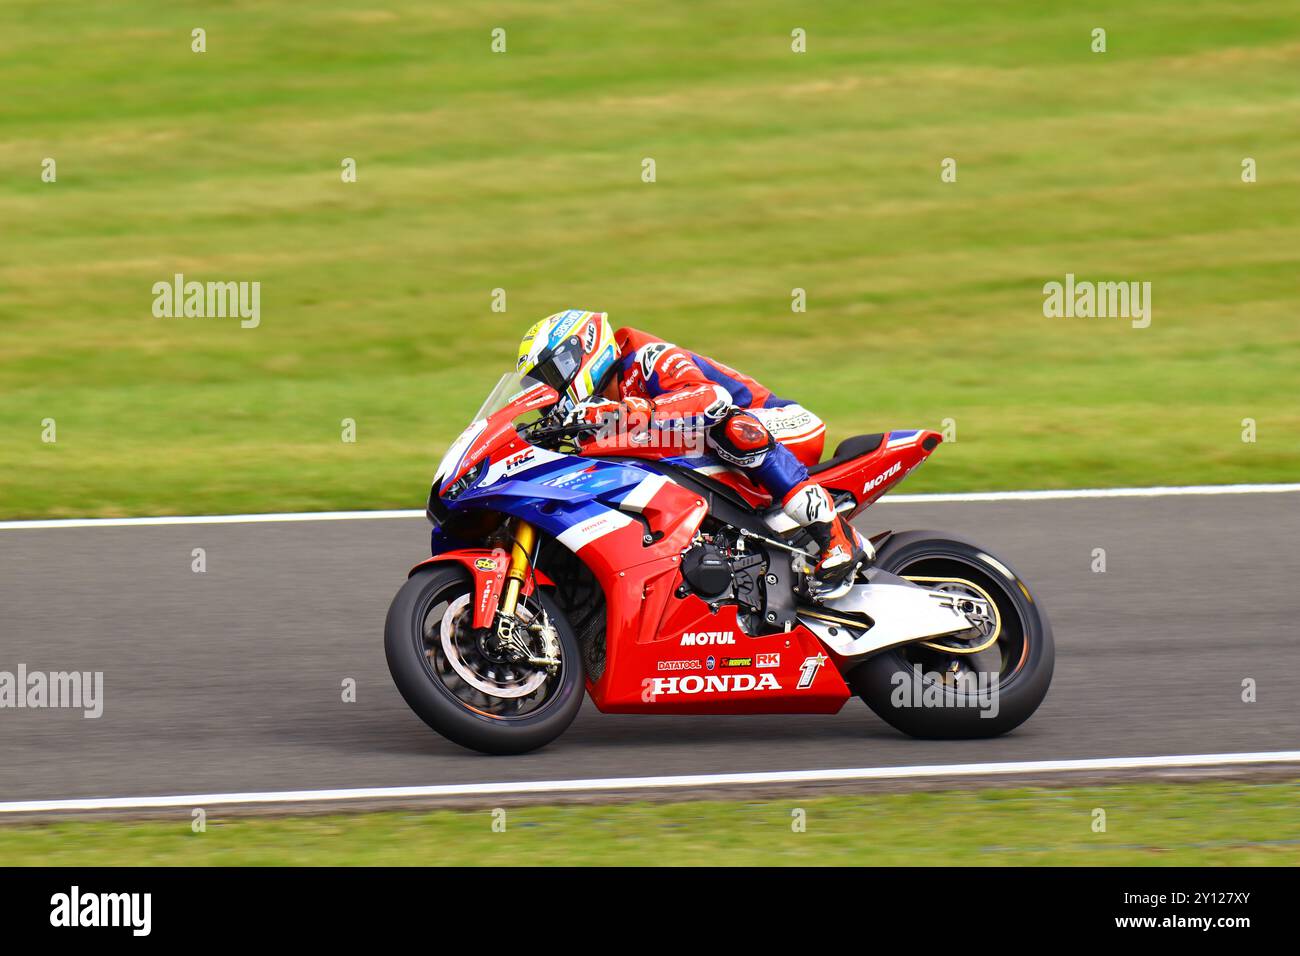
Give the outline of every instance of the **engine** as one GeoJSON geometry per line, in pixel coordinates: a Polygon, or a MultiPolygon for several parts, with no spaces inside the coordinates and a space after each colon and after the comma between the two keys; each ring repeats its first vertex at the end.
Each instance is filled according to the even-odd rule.
{"type": "Polygon", "coordinates": [[[679,590],[680,597],[692,592],[715,608],[724,602],[735,601],[743,612],[758,613],[764,606],[764,575],[768,560],[763,552],[747,551],[743,541],[729,539],[721,535],[701,535],[690,549],[683,554],[681,565],[683,584],[679,590]]]}
{"type": "Polygon", "coordinates": [[[681,569],[684,580],[691,590],[707,602],[716,603],[731,596],[733,581],[732,567],[726,551],[713,543],[702,543],[695,546],[683,555],[681,569]]]}

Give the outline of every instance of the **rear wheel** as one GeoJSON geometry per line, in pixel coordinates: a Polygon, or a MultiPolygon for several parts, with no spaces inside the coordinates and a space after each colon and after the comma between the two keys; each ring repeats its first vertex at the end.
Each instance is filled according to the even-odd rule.
{"type": "Polygon", "coordinates": [[[525,622],[551,626],[559,648],[559,666],[548,668],[510,659],[495,652],[488,630],[472,628],[473,587],[464,570],[450,563],[419,571],[402,586],[389,609],[385,630],[385,649],[390,672],[402,696],[419,717],[434,730],[460,745],[489,754],[514,754],[534,750],[554,740],[570,725],[580,708],[584,689],[580,649],[567,620],[549,596],[540,590],[520,602],[518,616],[525,622]]]}
{"type": "Polygon", "coordinates": [[[892,536],[881,549],[875,565],[925,587],[948,594],[974,625],[961,635],[908,644],[879,653],[848,673],[850,686],[878,716],[902,732],[920,738],[976,738],[997,736],[1012,730],[1035,712],[1047,693],[1054,667],[1054,642],[1046,614],[1011,567],[969,541],[939,532],[913,531],[892,536]]]}

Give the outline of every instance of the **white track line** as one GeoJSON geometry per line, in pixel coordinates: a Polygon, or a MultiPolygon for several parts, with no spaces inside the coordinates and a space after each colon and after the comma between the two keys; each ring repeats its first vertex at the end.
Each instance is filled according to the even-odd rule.
{"type": "Polygon", "coordinates": [[[110,798],[91,798],[0,802],[0,813],[150,809],[225,805],[292,804],[363,800],[395,800],[419,798],[516,795],[704,788],[708,787],[1001,775],[1036,775],[1065,772],[1176,768],[1208,768],[1225,766],[1300,763],[1300,751],[1108,758],[867,768],[584,779],[321,790],[200,794],[110,798]]]}
{"type": "Polygon", "coordinates": [[[424,517],[422,510],[374,510],[368,511],[316,512],[148,517],[126,518],[86,518],[0,521],[0,530],[29,530],[63,528],[75,528],[233,524],[387,519],[424,517]]]}
{"type": "MultiPolygon", "coordinates": [[[[1272,484],[1252,484],[1020,491],[922,494],[892,494],[880,499],[880,503],[932,503],[1017,501],[1139,497],[1162,497],[1192,495],[1226,495],[1300,492],[1300,483],[1276,483],[1272,484]]],[[[421,510],[374,510],[368,511],[314,512],[115,518],[84,518],[0,521],[0,530],[35,530],[39,529],[230,524],[393,519],[424,517],[421,510]]]]}
{"type": "Polygon", "coordinates": [[[880,499],[881,503],[979,502],[1141,497],[1164,497],[1194,495],[1229,495],[1295,492],[1300,491],[1300,483],[1276,483],[1272,484],[1250,484],[1087,489],[921,494],[891,494],[880,499]]]}

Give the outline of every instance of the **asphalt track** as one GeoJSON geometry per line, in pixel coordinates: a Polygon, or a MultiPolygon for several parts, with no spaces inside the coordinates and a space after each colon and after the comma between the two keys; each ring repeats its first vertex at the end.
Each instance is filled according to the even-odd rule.
{"type": "Polygon", "coordinates": [[[68,710],[0,709],[0,801],[576,779],[1295,750],[1300,742],[1300,678],[1296,602],[1300,571],[1300,493],[1011,501],[879,503],[861,522],[864,529],[940,528],[971,537],[1018,569],[1050,613],[1058,645],[1054,687],[1037,715],[1010,736],[987,741],[927,742],[903,738],[854,700],[837,716],[703,718],[599,715],[588,703],[570,731],[546,749],[523,757],[494,758],[471,754],[435,736],[406,708],[386,674],[381,633],[387,605],[410,565],[427,553],[427,525],[419,518],[116,527],[0,529],[0,669],[104,671],[105,706],[99,720],[68,710]],[[207,572],[191,571],[193,548],[206,550],[207,572]],[[345,677],[356,680],[357,702],[340,699],[345,677]],[[1242,702],[1242,681],[1256,681],[1257,701],[1242,702]],[[1091,570],[1096,547],[1106,550],[1106,573],[1091,570]]]}

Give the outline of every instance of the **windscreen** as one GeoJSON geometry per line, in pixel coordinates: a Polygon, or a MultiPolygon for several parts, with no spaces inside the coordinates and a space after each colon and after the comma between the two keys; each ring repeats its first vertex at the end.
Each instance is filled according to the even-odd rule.
{"type": "Polygon", "coordinates": [[[538,380],[528,375],[522,375],[517,372],[509,372],[502,376],[474,417],[472,423],[484,420],[508,405],[522,393],[540,384],[538,380]]]}

